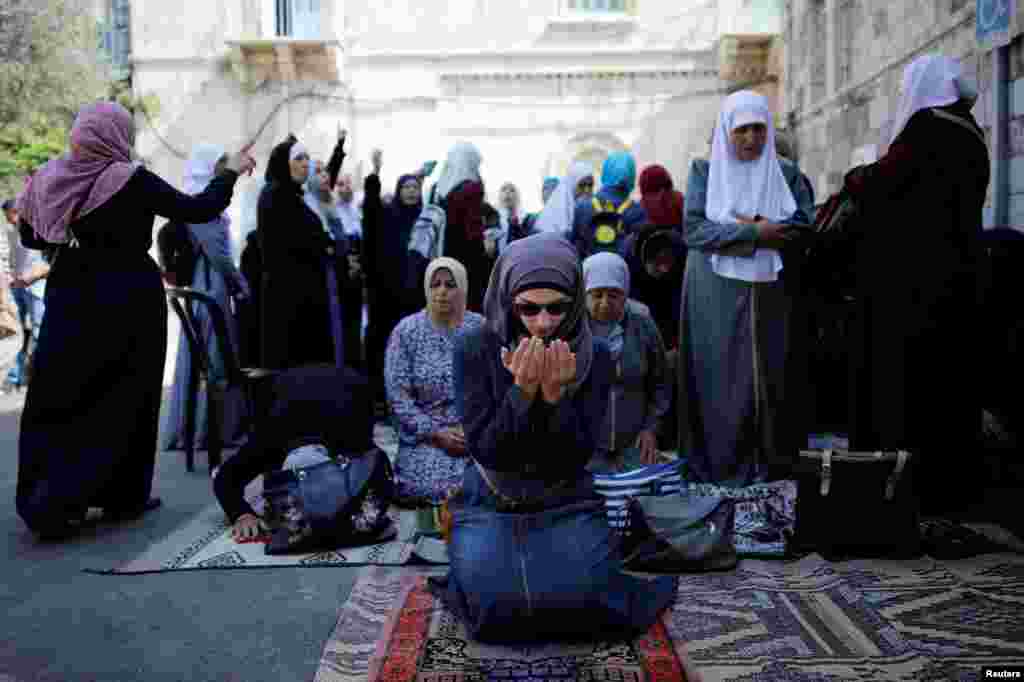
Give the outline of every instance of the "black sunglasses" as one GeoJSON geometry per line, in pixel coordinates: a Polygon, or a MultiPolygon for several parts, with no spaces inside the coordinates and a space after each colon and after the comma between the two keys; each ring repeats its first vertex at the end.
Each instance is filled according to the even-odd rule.
{"type": "Polygon", "coordinates": [[[540,304],[529,302],[513,302],[513,310],[516,315],[524,317],[533,317],[539,314],[543,309],[553,316],[561,316],[571,312],[573,305],[573,301],[564,299],[559,301],[547,304],[540,304]]]}

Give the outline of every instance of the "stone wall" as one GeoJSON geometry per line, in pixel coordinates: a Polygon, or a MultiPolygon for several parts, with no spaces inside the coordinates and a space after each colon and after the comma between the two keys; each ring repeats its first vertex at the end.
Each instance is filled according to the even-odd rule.
{"type": "MultiPolygon", "coordinates": [[[[787,69],[784,107],[787,124],[795,138],[799,163],[812,182],[819,202],[838,189],[846,171],[854,165],[875,161],[879,142],[888,138],[890,118],[898,100],[898,91],[904,67],[917,56],[929,53],[941,53],[961,60],[967,70],[977,75],[982,94],[989,91],[991,67],[975,45],[974,3],[961,0],[791,0],[786,2],[784,19],[787,69]]],[[[974,112],[989,133],[984,94],[974,112]]]]}

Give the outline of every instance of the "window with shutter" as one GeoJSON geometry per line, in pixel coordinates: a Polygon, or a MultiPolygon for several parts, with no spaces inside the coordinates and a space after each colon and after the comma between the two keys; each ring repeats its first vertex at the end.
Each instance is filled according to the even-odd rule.
{"type": "Polygon", "coordinates": [[[623,14],[635,12],[635,4],[636,0],[563,0],[563,6],[567,13],[594,13],[623,14]]]}
{"type": "Polygon", "coordinates": [[[106,20],[102,37],[102,46],[110,61],[112,69],[112,77],[116,80],[122,80],[128,78],[130,74],[131,47],[130,38],[130,7],[129,0],[108,0],[106,8],[106,20]]]}
{"type": "Polygon", "coordinates": [[[321,37],[321,15],[320,8],[321,0],[275,0],[275,10],[276,35],[280,37],[286,37],[298,39],[317,39],[321,37]]]}

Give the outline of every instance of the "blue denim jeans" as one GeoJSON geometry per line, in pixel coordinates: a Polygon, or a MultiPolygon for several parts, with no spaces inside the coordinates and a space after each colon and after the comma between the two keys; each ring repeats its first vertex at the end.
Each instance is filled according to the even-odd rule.
{"type": "Polygon", "coordinates": [[[495,643],[535,642],[633,636],[647,630],[675,597],[677,582],[672,576],[646,581],[621,573],[619,537],[610,529],[602,498],[592,492],[592,483],[586,480],[551,499],[551,506],[532,513],[510,513],[494,511],[493,496],[475,467],[469,466],[461,496],[448,503],[454,520],[449,546],[450,572],[446,578],[432,582],[452,611],[456,613],[476,640],[495,643]]]}
{"type": "MultiPolygon", "coordinates": [[[[19,318],[24,328],[31,324],[31,341],[28,347],[33,348],[38,340],[45,308],[43,299],[35,295],[29,289],[12,289],[12,294],[18,309],[19,318]]],[[[24,346],[19,353],[16,360],[7,375],[7,382],[13,385],[19,386],[23,384],[25,366],[28,358],[24,346]]]]}

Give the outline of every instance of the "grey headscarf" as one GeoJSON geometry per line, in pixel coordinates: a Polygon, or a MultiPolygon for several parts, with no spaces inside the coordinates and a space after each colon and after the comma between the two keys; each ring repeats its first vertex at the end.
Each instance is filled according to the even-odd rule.
{"type": "MultiPolygon", "coordinates": [[[[589,256],[582,264],[585,290],[589,292],[595,289],[609,288],[621,290],[627,298],[630,290],[630,274],[628,265],[622,257],[612,252],[603,252],[589,256]]],[[[614,361],[619,359],[624,343],[624,329],[621,321],[608,322],[604,323],[590,320],[595,335],[607,338],[614,361]]]]}
{"type": "Polygon", "coordinates": [[[553,336],[568,343],[577,360],[577,375],[570,390],[573,394],[587,378],[593,361],[593,341],[586,310],[583,275],[576,249],[571,243],[556,234],[544,233],[515,241],[502,252],[495,263],[484,299],[483,310],[488,326],[497,333],[505,345],[511,347],[523,330],[521,322],[515,318],[512,308],[514,297],[521,292],[529,289],[548,288],[562,291],[574,301],[573,309],[566,316],[553,336]]]}

